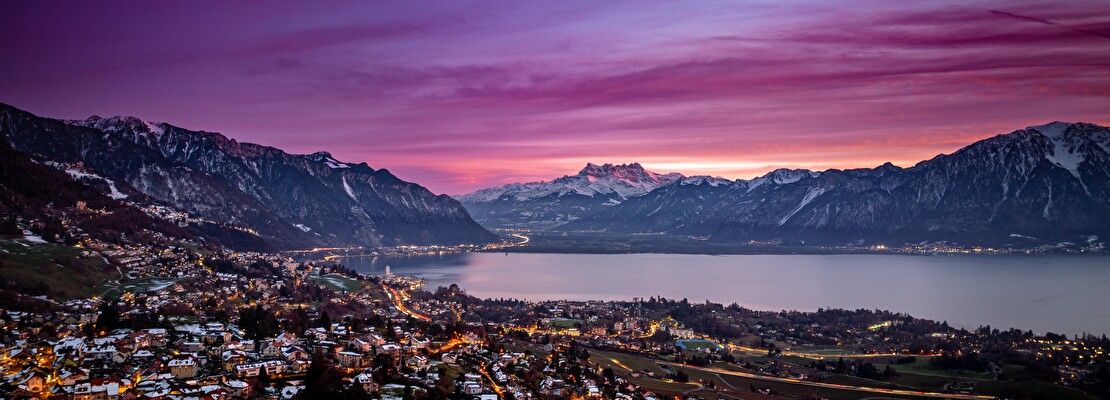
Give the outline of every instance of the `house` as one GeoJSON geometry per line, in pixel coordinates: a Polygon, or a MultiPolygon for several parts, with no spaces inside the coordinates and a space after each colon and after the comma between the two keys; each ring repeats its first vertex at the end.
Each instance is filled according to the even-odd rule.
{"type": "Polygon", "coordinates": [[[297,397],[299,393],[305,386],[290,386],[285,386],[282,390],[280,396],[281,400],[291,400],[297,397]]]}
{"type": "Polygon", "coordinates": [[[377,390],[378,388],[377,384],[374,381],[372,375],[368,372],[363,372],[358,375],[354,377],[354,382],[362,387],[367,393],[371,393],[377,390]]]}
{"type": "Polygon", "coordinates": [[[346,368],[361,368],[363,365],[364,356],[360,353],[348,351],[342,351],[337,354],[338,363],[342,366],[346,368]]]}
{"type": "Polygon", "coordinates": [[[418,370],[426,368],[428,358],[422,355],[416,355],[411,357],[406,360],[406,365],[411,368],[418,370]]]}
{"type": "Polygon", "coordinates": [[[467,381],[463,383],[463,390],[464,394],[471,395],[476,395],[481,394],[482,390],[482,386],[478,382],[474,381],[467,381]]]}
{"type": "Polygon", "coordinates": [[[370,341],[357,338],[350,341],[349,345],[352,349],[352,350],[365,353],[371,351],[375,345],[370,341]]]}
{"type": "Polygon", "coordinates": [[[443,354],[442,353],[441,360],[442,362],[450,364],[456,363],[458,358],[458,354],[454,352],[448,352],[443,354]]]}
{"type": "Polygon", "coordinates": [[[251,386],[245,382],[240,380],[228,380],[225,384],[230,395],[234,397],[238,397],[243,398],[249,397],[251,390],[251,386]]]}
{"type": "Polygon", "coordinates": [[[73,400],[115,400],[120,398],[120,386],[119,382],[106,382],[99,384],[95,384],[91,382],[87,382],[74,386],[73,400]]]}
{"type": "Polygon", "coordinates": [[[236,366],[245,363],[249,360],[247,353],[240,350],[230,350],[224,351],[221,355],[222,363],[224,369],[229,371],[236,366]]]}
{"type": "Polygon", "coordinates": [[[393,356],[397,356],[401,354],[402,349],[399,345],[391,343],[387,343],[380,346],[378,350],[378,353],[388,354],[393,356]]]}
{"type": "Polygon", "coordinates": [[[309,360],[311,355],[303,349],[297,346],[286,346],[281,349],[280,357],[283,358],[289,362],[292,363],[296,361],[305,361],[309,360]]]}
{"type": "Polygon", "coordinates": [[[180,358],[171,360],[167,365],[170,369],[170,373],[174,378],[181,379],[194,378],[197,374],[197,369],[198,367],[195,359],[191,358],[180,358]]]}
{"type": "Polygon", "coordinates": [[[115,356],[117,352],[117,348],[112,345],[105,345],[103,346],[97,346],[86,349],[85,354],[86,357],[96,360],[101,360],[105,361],[110,360],[115,356]]]}
{"type": "Polygon", "coordinates": [[[272,358],[276,358],[281,355],[282,347],[274,344],[267,344],[261,352],[262,356],[272,358]]]}
{"type": "Polygon", "coordinates": [[[285,372],[287,365],[284,360],[268,360],[247,364],[238,365],[234,367],[234,372],[237,377],[253,377],[258,376],[263,373],[271,377],[279,375],[285,372]]]}
{"type": "Polygon", "coordinates": [[[18,383],[18,386],[32,392],[43,392],[46,388],[47,380],[47,376],[41,372],[37,371],[33,371],[29,376],[18,383]]]}
{"type": "Polygon", "coordinates": [[[196,353],[203,352],[205,348],[202,342],[196,341],[188,341],[182,343],[180,347],[182,352],[187,352],[196,353]]]}
{"type": "Polygon", "coordinates": [[[415,348],[420,349],[424,349],[428,347],[430,340],[426,338],[420,337],[414,337],[416,336],[410,338],[410,345],[415,348]]]}

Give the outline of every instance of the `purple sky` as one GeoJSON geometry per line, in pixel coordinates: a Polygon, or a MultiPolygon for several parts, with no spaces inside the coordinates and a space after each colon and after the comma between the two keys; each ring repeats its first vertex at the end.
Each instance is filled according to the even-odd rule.
{"type": "Polygon", "coordinates": [[[587,162],[639,162],[653,171],[749,178],[781,166],[817,169],[875,166],[889,160],[903,167],[991,135],[1056,120],[1110,124],[1110,2],[850,2],[851,7],[823,2],[634,1],[470,2],[374,2],[281,4],[277,2],[7,2],[0,6],[0,36],[5,46],[0,67],[0,101],[43,115],[66,119],[127,114],[189,128],[221,132],[235,139],[280,147],[295,154],[329,149],[340,161],[366,162],[441,193],[458,193],[509,182],[544,179],[575,172],[587,162]]]}

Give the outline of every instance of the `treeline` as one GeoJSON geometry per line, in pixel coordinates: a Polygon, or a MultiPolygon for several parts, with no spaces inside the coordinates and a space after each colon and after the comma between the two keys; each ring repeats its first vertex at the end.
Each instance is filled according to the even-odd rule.
{"type": "Polygon", "coordinates": [[[874,380],[887,380],[893,377],[900,376],[892,366],[888,365],[881,370],[872,363],[864,360],[847,361],[843,358],[840,358],[836,361],[830,361],[822,360],[811,362],[808,367],[822,371],[826,371],[840,374],[851,375],[874,380]]]}

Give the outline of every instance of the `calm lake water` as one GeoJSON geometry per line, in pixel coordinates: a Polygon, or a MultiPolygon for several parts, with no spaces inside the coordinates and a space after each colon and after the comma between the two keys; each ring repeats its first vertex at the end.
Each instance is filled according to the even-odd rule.
{"type": "Polygon", "coordinates": [[[1039,255],[1035,256],[775,255],[575,254],[476,253],[435,256],[347,258],[344,264],[362,273],[381,274],[388,264],[394,274],[418,276],[428,280],[430,289],[455,283],[472,295],[485,298],[513,298],[535,300],[630,300],[634,297],[660,296],[697,302],[708,300],[726,304],[735,302],[755,310],[794,310],[811,311],[820,308],[881,308],[973,328],[983,324],[1002,329],[1011,327],[1038,332],[1110,334],[1110,256],[1039,255]]]}

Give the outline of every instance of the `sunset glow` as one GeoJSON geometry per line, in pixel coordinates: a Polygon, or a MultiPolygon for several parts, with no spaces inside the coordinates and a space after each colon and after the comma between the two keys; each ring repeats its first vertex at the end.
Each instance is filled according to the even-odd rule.
{"type": "Polygon", "coordinates": [[[441,193],[455,194],[511,182],[547,179],[576,172],[587,162],[637,162],[654,171],[748,179],[779,167],[815,169],[873,167],[888,161],[905,167],[989,136],[1056,120],[1110,124],[1110,2],[1074,2],[1052,5],[1016,1],[947,3],[857,2],[850,7],[824,2],[753,2],[743,3],[607,1],[486,4],[455,2],[376,3],[358,2],[324,8],[317,4],[239,4],[139,3],[110,10],[97,3],[75,2],[64,7],[35,7],[34,2],[5,4],[0,31],[8,47],[0,80],[0,100],[42,115],[63,118],[126,114],[188,128],[221,132],[237,140],[260,143],[299,153],[327,150],[344,162],[365,162],[441,193]]]}

